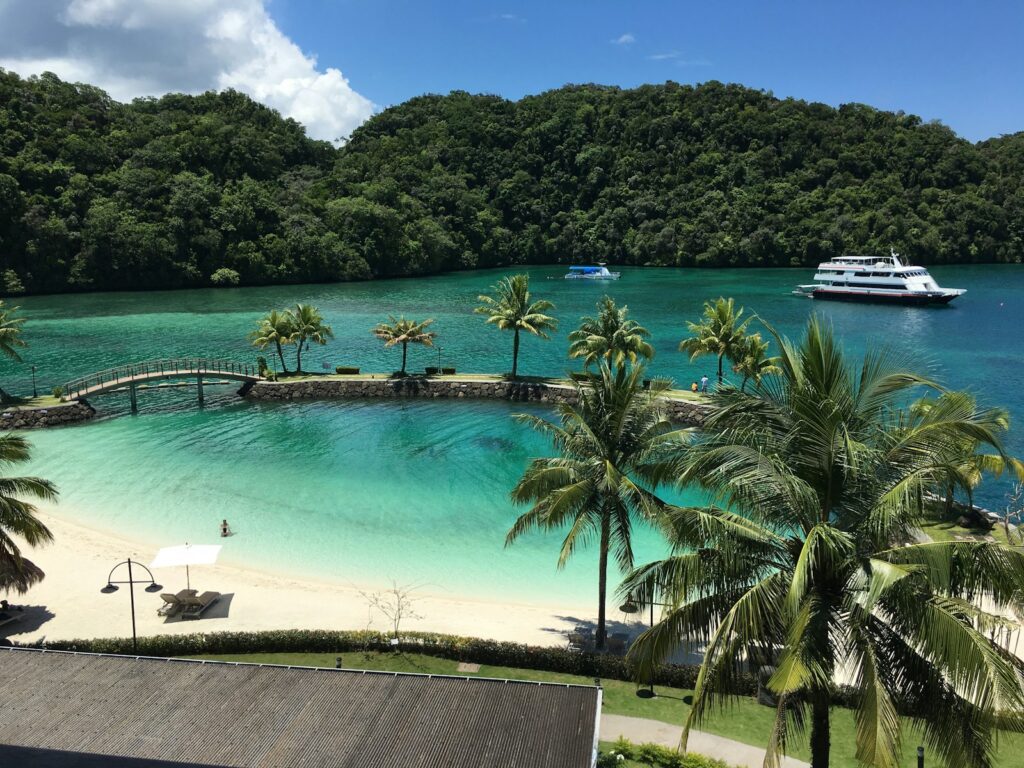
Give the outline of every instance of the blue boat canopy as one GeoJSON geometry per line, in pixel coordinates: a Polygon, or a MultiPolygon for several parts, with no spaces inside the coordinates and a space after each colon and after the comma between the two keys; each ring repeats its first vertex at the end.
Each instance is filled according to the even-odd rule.
{"type": "Polygon", "coordinates": [[[603,267],[595,266],[570,266],[570,272],[577,272],[586,274],[589,273],[596,273],[601,271],[603,267]]]}

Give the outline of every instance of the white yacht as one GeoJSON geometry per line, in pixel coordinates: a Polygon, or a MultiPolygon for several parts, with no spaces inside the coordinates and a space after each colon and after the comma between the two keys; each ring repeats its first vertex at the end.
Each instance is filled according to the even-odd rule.
{"type": "Polygon", "coordinates": [[[565,275],[565,279],[613,280],[617,280],[620,276],[620,272],[610,272],[604,263],[594,266],[571,266],[568,273],[565,275]]]}
{"type": "Polygon", "coordinates": [[[793,294],[820,299],[917,305],[946,304],[964,293],[964,289],[946,289],[939,286],[926,269],[904,263],[895,251],[891,250],[890,256],[843,256],[820,264],[814,277],[815,283],[798,286],[793,294]]]}

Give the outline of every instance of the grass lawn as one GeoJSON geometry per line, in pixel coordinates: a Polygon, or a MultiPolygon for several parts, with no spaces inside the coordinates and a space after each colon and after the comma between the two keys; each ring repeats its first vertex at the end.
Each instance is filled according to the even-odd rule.
{"type": "MultiPolygon", "coordinates": [[[[974,540],[984,540],[990,538],[1002,543],[1008,543],[1006,532],[1002,525],[998,524],[991,529],[964,527],[956,523],[961,514],[955,510],[947,516],[944,504],[929,504],[925,513],[929,515],[928,521],[921,526],[922,532],[934,541],[974,540]]],[[[1022,542],[1015,539],[1012,543],[1018,545],[1022,542]]]]}
{"type": "MultiPolygon", "coordinates": [[[[583,684],[593,684],[593,679],[574,675],[485,665],[476,673],[458,673],[456,661],[416,654],[391,654],[351,652],[342,654],[344,668],[432,674],[444,674],[583,684]]],[[[637,698],[635,684],[613,680],[602,680],[604,712],[656,720],[681,725],[690,710],[686,701],[693,691],[656,686],[657,697],[652,699],[637,698]]],[[[704,723],[701,730],[757,746],[765,746],[774,720],[774,710],[760,705],[751,699],[742,699],[704,723]]],[[[855,727],[852,711],[836,707],[833,711],[831,765],[835,768],[859,768],[854,756],[853,736],[855,727]]],[[[229,661],[327,667],[334,667],[336,654],[310,653],[306,654],[236,654],[189,657],[229,661]]],[[[998,768],[1024,768],[1024,734],[1007,734],[1000,736],[998,768]]],[[[914,766],[918,736],[907,730],[902,765],[914,766]]],[[[790,751],[792,756],[806,761],[810,758],[806,743],[799,743],[790,751]]],[[[939,765],[935,760],[929,760],[927,766],[939,765]]]]}
{"type": "Polygon", "coordinates": [[[9,403],[4,403],[0,408],[0,410],[7,411],[13,411],[42,408],[54,407],[60,405],[62,401],[58,398],[48,395],[44,395],[33,398],[15,398],[9,403]]]}

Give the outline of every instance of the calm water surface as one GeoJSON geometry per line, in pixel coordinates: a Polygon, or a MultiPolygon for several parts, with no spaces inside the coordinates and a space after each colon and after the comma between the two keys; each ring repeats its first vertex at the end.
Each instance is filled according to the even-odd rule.
{"type": "MultiPolygon", "coordinates": [[[[556,573],[557,538],[534,536],[505,551],[502,537],[516,514],[506,495],[530,457],[546,451],[542,441],[509,418],[524,406],[489,402],[359,402],[260,404],[241,402],[226,387],[208,389],[206,407],[195,407],[192,389],[140,394],[140,415],[31,434],[37,451],[32,470],[59,483],[64,514],[86,523],[160,544],[213,539],[218,521],[226,516],[239,533],[226,544],[224,559],[343,582],[382,583],[392,578],[465,594],[549,602],[589,600],[593,591],[593,556],[585,554],[565,572],[556,573]]],[[[400,350],[385,350],[368,331],[389,313],[434,318],[440,350],[410,349],[410,369],[441,363],[465,371],[501,371],[510,368],[511,337],[491,330],[472,311],[476,297],[507,272],[491,271],[375,283],[24,298],[18,301],[28,319],[25,364],[0,363],[0,387],[23,394],[31,390],[30,364],[36,365],[40,391],[76,376],[126,362],[179,355],[203,355],[253,361],[245,336],[261,312],[302,301],[319,306],[335,330],[337,340],[306,355],[308,370],[348,363],[379,372],[400,365],[400,350]]],[[[950,309],[924,309],[817,303],[791,296],[788,289],[809,277],[807,270],[697,270],[627,269],[618,283],[597,284],[561,280],[562,268],[530,269],[535,294],[553,300],[564,326],[551,341],[524,340],[520,366],[525,374],[544,374],[567,370],[565,335],[606,291],[631,307],[634,317],[652,330],[657,354],[652,370],[684,384],[714,370],[712,360],[691,364],[675,349],[689,319],[698,317],[704,299],[726,294],[786,334],[797,335],[811,311],[829,317],[852,355],[872,344],[888,345],[952,387],[972,389],[984,402],[1009,407],[1017,425],[1024,426],[1024,397],[1019,384],[1024,354],[1024,268],[1015,266],[934,268],[940,284],[969,289],[950,309]]],[[[127,396],[116,393],[94,401],[102,414],[124,414],[127,396]]],[[[664,547],[652,533],[641,533],[636,544],[642,559],[659,555],[664,547]]],[[[994,486],[981,495],[986,504],[999,509],[1005,488],[994,486]]],[[[1024,430],[1016,429],[1008,444],[1024,455],[1024,430]]]]}

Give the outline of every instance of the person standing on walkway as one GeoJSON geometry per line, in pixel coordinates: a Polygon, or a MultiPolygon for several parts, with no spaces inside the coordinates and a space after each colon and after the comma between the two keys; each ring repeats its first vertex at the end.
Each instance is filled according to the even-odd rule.
{"type": "Polygon", "coordinates": [[[700,383],[700,388],[702,393],[707,394],[708,390],[709,378],[706,374],[701,377],[700,383]]]}

